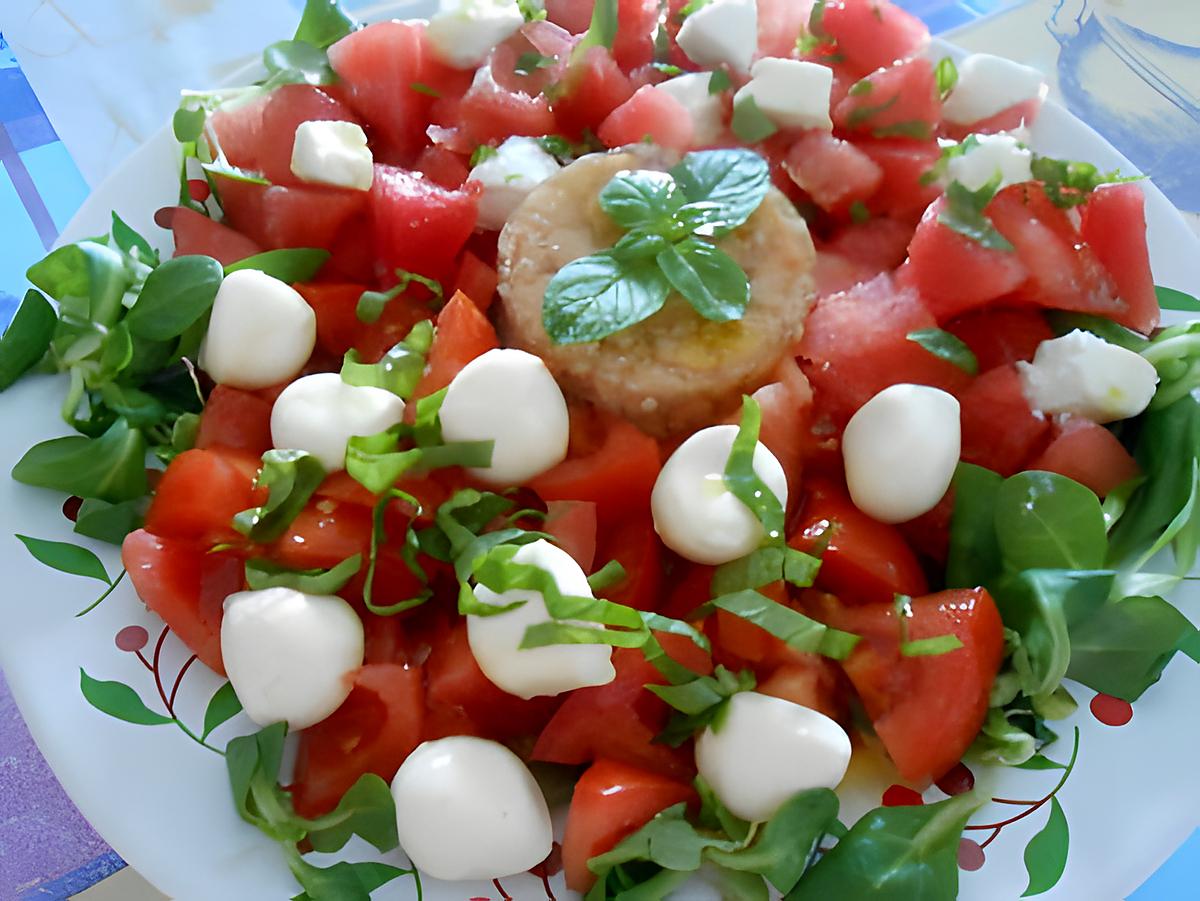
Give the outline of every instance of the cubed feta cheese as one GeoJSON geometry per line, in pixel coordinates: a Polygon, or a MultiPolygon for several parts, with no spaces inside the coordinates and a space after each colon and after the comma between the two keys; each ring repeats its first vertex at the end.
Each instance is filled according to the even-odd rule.
{"type": "Polygon", "coordinates": [[[708,73],[688,73],[670,79],[657,85],[658,89],[670,95],[687,110],[693,125],[693,142],[695,146],[702,147],[716,143],[724,131],[724,124],[720,96],[709,92],[709,83],[712,76],[708,73]]]}
{"type": "Polygon", "coordinates": [[[369,190],[373,180],[373,156],[368,146],[366,134],[358,124],[344,121],[308,121],[300,124],[295,131],[291,163],[291,172],[302,181],[358,190],[369,190]]]}
{"type": "Polygon", "coordinates": [[[943,116],[946,121],[956,124],[969,125],[988,119],[1018,104],[1046,97],[1047,87],[1040,70],[997,56],[981,53],[969,56],[958,64],[958,82],[943,105],[943,116]]]}
{"type": "Polygon", "coordinates": [[[472,69],[482,64],[492,49],[516,32],[524,23],[524,18],[515,0],[441,0],[438,11],[429,20],[427,35],[439,58],[453,67],[464,69],[472,69]]]}
{"type": "Polygon", "coordinates": [[[1028,148],[1021,146],[1016,138],[1007,134],[973,136],[971,146],[961,155],[950,159],[947,168],[948,181],[956,181],[972,191],[977,191],[989,183],[999,174],[1001,179],[998,190],[1008,186],[1033,180],[1032,168],[1033,154],[1028,148]]]}
{"type": "Polygon", "coordinates": [[[738,71],[747,71],[757,50],[758,15],[755,0],[713,0],[686,18],[677,36],[677,44],[693,62],[704,67],[727,65],[738,71]]]}
{"type": "Polygon", "coordinates": [[[830,115],[830,99],[832,84],[832,69],[819,64],[796,60],[768,57],[755,62],[751,71],[751,80],[735,94],[734,106],[748,98],[752,98],[760,109],[776,124],[784,128],[833,130],[830,115]]]}
{"type": "Polygon", "coordinates": [[[485,230],[500,230],[525,198],[537,185],[559,171],[561,167],[557,159],[545,151],[535,138],[527,137],[510,137],[498,147],[495,154],[482,161],[471,170],[469,178],[482,184],[483,192],[479,202],[478,225],[485,230]]]}

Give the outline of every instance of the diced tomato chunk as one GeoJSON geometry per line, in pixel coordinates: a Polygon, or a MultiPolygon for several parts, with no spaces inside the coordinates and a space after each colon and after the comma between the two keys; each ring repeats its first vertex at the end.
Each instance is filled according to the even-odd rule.
{"type": "Polygon", "coordinates": [[[816,204],[827,211],[843,211],[855,202],[865,201],[878,189],[883,180],[883,170],[873,160],[854,145],[824,132],[810,131],[794,143],[788,152],[784,166],[792,180],[811,197],[816,204]]]}
{"type": "Polygon", "coordinates": [[[899,647],[900,631],[892,603],[855,607],[830,606],[826,614],[829,624],[862,636],[864,640],[842,664],[872,721],[875,730],[903,779],[925,786],[951,769],[961,758],[978,733],[987,712],[990,691],[1004,652],[1003,622],[988,591],[978,588],[947,591],[913,599],[906,630],[910,641],[951,634],[960,640],[963,647],[936,656],[901,656],[899,647]]]}
{"type": "Polygon", "coordinates": [[[1126,309],[1111,317],[1120,323],[1148,335],[1160,322],[1160,311],[1151,270],[1146,231],[1145,196],[1137,184],[1127,183],[1104,186],[1095,191],[1082,209],[1081,235],[1115,283],[1118,294],[1126,309]]]}
{"type": "Polygon", "coordinates": [[[486,352],[500,345],[493,327],[477,306],[463,294],[457,293],[438,315],[435,337],[427,358],[426,370],[414,392],[415,397],[425,397],[447,386],[453,378],[467,363],[486,352]]]}
{"type": "Polygon", "coordinates": [[[692,145],[693,131],[691,118],[681,103],[671,95],[651,85],[647,85],[640,88],[626,101],[611,112],[600,125],[597,134],[602,143],[611,148],[638,143],[648,139],[661,146],[678,151],[685,151],[692,145]]]}
{"type": "Polygon", "coordinates": [[[302,283],[294,286],[315,312],[318,343],[329,353],[340,356],[357,344],[365,325],[356,315],[358,301],[364,291],[369,290],[365,285],[349,283],[302,283]]]}
{"type": "Polygon", "coordinates": [[[1085,418],[1072,416],[1064,423],[1054,425],[1055,436],[1043,453],[1027,465],[1027,469],[1055,472],[1081,483],[1102,497],[1139,474],[1139,468],[1136,462],[1111,431],[1085,418]]]}
{"type": "Polygon", "coordinates": [[[831,480],[822,478],[809,478],[806,484],[807,491],[799,518],[790,531],[789,543],[792,547],[822,557],[816,585],[838,595],[847,603],[889,603],[896,594],[919,596],[928,590],[924,573],[913,552],[895,527],[876,521],[855,507],[846,492],[831,480]]]}
{"type": "Polygon", "coordinates": [[[820,712],[836,720],[844,720],[846,714],[845,705],[839,689],[839,674],[837,666],[827,658],[814,654],[805,654],[799,662],[790,662],[780,665],[764,680],[759,682],[756,689],[759,693],[784,699],[820,712]]]}
{"type": "Polygon", "coordinates": [[[225,675],[221,654],[220,631],[224,600],[228,595],[244,589],[242,559],[230,553],[210,553],[207,545],[188,540],[157,536],[144,529],[139,529],[126,536],[122,546],[122,562],[138,595],[147,606],[161,617],[181,641],[207,666],[220,675],[225,675]]]}
{"type": "Polygon", "coordinates": [[[259,253],[262,248],[254,241],[227,225],[216,221],[194,210],[178,206],[172,211],[171,224],[175,245],[174,256],[199,254],[211,256],[226,265],[259,253]]]}
{"type": "Polygon", "coordinates": [[[662,547],[648,512],[642,511],[633,514],[618,522],[606,522],[605,527],[598,535],[597,560],[602,565],[616,559],[625,570],[626,576],[623,580],[602,592],[602,597],[640,610],[655,611],[661,607],[663,599],[660,593],[662,577],[662,547]]]}
{"type": "Polygon", "coordinates": [[[800,346],[803,371],[812,384],[819,404],[844,423],[859,407],[884,388],[897,383],[926,384],[958,394],[971,379],[962,369],[932,355],[907,337],[913,331],[935,327],[936,323],[921,303],[915,291],[896,285],[888,274],[884,274],[841,293],[822,298],[810,314],[800,346]]]}
{"type": "Polygon", "coordinates": [[[929,41],[929,32],[922,21],[888,0],[830,0],[825,5],[820,27],[836,42],[836,51],[847,63],[861,72],[868,72],[890,64],[895,61],[913,57],[923,52],[929,41]]]}
{"type": "Polygon", "coordinates": [[[846,131],[868,134],[878,138],[899,137],[921,140],[933,139],[941,116],[941,103],[932,61],[920,56],[877,70],[856,84],[832,112],[835,126],[846,131]]]}
{"type": "Polygon", "coordinates": [[[261,462],[257,455],[226,448],[189,450],[175,457],[161,477],[146,516],[146,530],[158,536],[199,541],[207,546],[245,540],[233,527],[232,520],[236,513],[262,503],[266,497],[265,489],[255,489],[254,482],[261,462]]]}
{"type": "Polygon", "coordinates": [[[196,448],[222,447],[245,451],[258,457],[273,447],[270,423],[272,404],[257,394],[218,384],[209,396],[202,413],[195,443],[196,448]]]}
{"type": "Polygon", "coordinates": [[[981,372],[1020,361],[1031,361],[1039,345],[1044,341],[1053,339],[1054,335],[1041,311],[1034,309],[1010,309],[998,308],[972,313],[953,320],[945,325],[946,329],[966,343],[977,358],[981,372]]]}
{"type": "Polygon", "coordinates": [[[567,888],[586,894],[596,878],[587,867],[588,860],[611,849],[623,839],[641,827],[660,811],[680,803],[697,801],[696,793],[690,785],[615,760],[599,759],[588,768],[576,783],[567,818],[562,847],[563,862],[567,888]]]}
{"type": "Polygon", "coordinates": [[[983,466],[1006,476],[1011,475],[1021,469],[1024,463],[1043,449],[1049,437],[1050,423],[1046,418],[1032,410],[1024,394],[1020,377],[1015,365],[1006,365],[981,375],[961,396],[962,460],[983,466]]]}
{"type": "Polygon", "coordinates": [[[936,141],[921,141],[902,138],[873,140],[856,140],[856,146],[876,163],[883,170],[883,180],[879,188],[867,203],[872,214],[915,220],[940,195],[940,188],[935,184],[922,184],[923,177],[939,161],[941,150],[936,141]]]}
{"type": "Polygon", "coordinates": [[[362,554],[365,560],[370,552],[370,537],[372,524],[371,509],[348,503],[326,502],[319,506],[311,503],[297,515],[285,533],[270,546],[268,556],[276,562],[293,569],[308,569],[329,568],[356,554],[362,554]]]}
{"type": "Polygon", "coordinates": [[[389,276],[397,269],[418,273],[442,281],[452,274],[454,261],[474,229],[477,216],[477,183],[469,183],[461,190],[449,191],[419,174],[390,166],[376,165],[370,196],[376,253],[380,265],[389,276]]]}
{"type": "Polygon", "coordinates": [[[596,506],[593,501],[551,501],[547,503],[547,516],[540,530],[553,536],[554,542],[571,556],[585,572],[591,572],[595,563],[597,539],[597,525],[596,506]]]}
{"type": "Polygon", "coordinates": [[[635,89],[627,76],[605,48],[597,46],[588,48],[580,59],[569,59],[557,83],[551,89],[551,106],[556,118],[559,131],[572,140],[580,139],[586,129],[595,132],[610,113],[633,95],[635,89]]]}
{"type": "Polygon", "coordinates": [[[295,810],[302,816],[312,818],[324,815],[334,809],[345,793],[363,774],[372,773],[389,782],[406,758],[421,740],[424,708],[422,671],[420,667],[388,663],[365,665],[356,673],[350,694],[339,708],[327,719],[301,732],[291,790],[295,810]]]}
{"type": "Polygon", "coordinates": [[[783,467],[789,488],[789,506],[794,505],[794,500],[798,496],[805,448],[802,439],[809,425],[813,400],[812,388],[794,360],[788,357],[780,367],[781,380],[766,385],[754,392],[753,397],[759,405],[762,416],[759,439],[775,456],[783,467]]]}
{"type": "Polygon", "coordinates": [[[499,279],[497,270],[467,249],[462,255],[455,283],[455,291],[465,295],[482,311],[488,311],[495,297],[499,279]]]}

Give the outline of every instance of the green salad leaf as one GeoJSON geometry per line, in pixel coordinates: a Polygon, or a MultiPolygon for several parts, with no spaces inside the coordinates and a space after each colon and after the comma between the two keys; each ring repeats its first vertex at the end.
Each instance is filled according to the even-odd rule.
{"type": "Polygon", "coordinates": [[[37,290],[31,288],[26,294],[7,328],[0,337],[0,391],[6,390],[43,358],[49,348],[58,320],[55,310],[44,296],[37,290]]]}
{"type": "Polygon", "coordinates": [[[307,0],[298,26],[293,39],[322,49],[326,48],[360,27],[356,20],[344,10],[338,0],[307,0]]]}
{"type": "Polygon", "coordinates": [[[170,259],[149,274],[135,304],[125,317],[124,322],[132,335],[151,340],[164,341],[178,337],[210,311],[224,275],[223,266],[213,258],[200,255],[189,255],[170,259]]]}
{"type": "Polygon", "coordinates": [[[66,494],[116,503],[138,499],[146,495],[148,488],[145,469],[146,442],[141,432],[132,428],[124,419],[118,419],[99,437],[68,436],[42,442],[27,451],[12,469],[12,477],[22,483],[52,489],[66,494]]]}
{"type": "Polygon", "coordinates": [[[251,269],[261,271],[268,275],[290,284],[309,281],[315,277],[330,255],[329,251],[318,248],[281,248],[249,256],[228,265],[223,269],[226,275],[239,270],[251,269]]]}

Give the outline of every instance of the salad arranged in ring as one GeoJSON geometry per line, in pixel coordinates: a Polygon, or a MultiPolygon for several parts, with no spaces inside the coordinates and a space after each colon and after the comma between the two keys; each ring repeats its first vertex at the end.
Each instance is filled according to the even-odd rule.
{"type": "MultiPolygon", "coordinates": [[[[1139,180],[1038,154],[1027,143],[1047,89],[1039,72],[996,57],[936,58],[923,24],[886,0],[446,0],[430,19],[357,24],[334,0],[309,0],[295,36],[265,49],[263,79],[249,87],[185,92],[172,126],[182,149],[178,200],[154,217],[175,239],[170,259],[114,214],[111,233],[58,248],[28,271],[31,287],[0,343],[0,391],[32,372],[61,374],[64,421],[78,433],[33,446],[12,469],[15,480],[72,496],[76,533],[117,545],[135,591],[204,665],[228,678],[197,741],[224,755],[237,814],[279,844],[306,900],[364,899],[391,879],[492,880],[530,871],[595,901],[663,899],[696,878],[727,899],[956,898],[963,828],[987,800],[951,774],[962,761],[1071,772],[1055,723],[1077,709],[1068,681],[1131,703],[1152,687],[1178,650],[1200,661],[1197,630],[1165,597],[1191,570],[1200,539],[1200,322],[1160,328],[1160,308],[1200,310],[1194,298],[1153,284],[1139,180]],[[884,806],[843,824],[836,792],[854,757],[879,759],[917,793],[937,784],[944,800],[884,806]],[[412,866],[354,859],[318,866],[309,852],[339,853],[354,834],[412,866]],[[218,749],[206,737],[240,709],[259,729],[218,749]],[[550,802],[570,801],[557,842],[550,802]],[[282,767],[287,735],[299,735],[294,769],[282,767]]],[[[86,575],[94,555],[67,543],[20,536],[39,561],[86,575]]],[[[113,689],[83,673],[84,696],[112,714],[113,689]]],[[[1054,886],[1062,865],[1030,871],[1030,895],[1054,886]]]]}

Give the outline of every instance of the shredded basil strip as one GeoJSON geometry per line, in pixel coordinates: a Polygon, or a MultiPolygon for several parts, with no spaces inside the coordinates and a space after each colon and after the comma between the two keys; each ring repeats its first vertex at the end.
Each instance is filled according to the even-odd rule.
{"type": "Polygon", "coordinates": [[[273,541],[282,535],[305,506],[326,475],[325,469],[316,458],[304,451],[285,449],[274,449],[263,454],[263,464],[255,486],[268,488],[268,499],[264,505],[242,511],[233,517],[233,527],[239,532],[257,542],[263,543],[273,541]]]}
{"type": "Polygon", "coordinates": [[[417,560],[419,546],[415,532],[410,522],[406,529],[404,546],[401,552],[401,557],[408,569],[424,587],[415,595],[390,604],[380,605],[374,602],[374,584],[379,555],[388,539],[384,522],[388,506],[397,498],[412,506],[414,519],[421,514],[421,503],[408,493],[393,488],[388,490],[376,504],[373,511],[369,561],[363,591],[364,602],[369,612],[383,616],[390,616],[421,605],[433,597],[433,592],[428,586],[428,576],[417,560]]]}
{"type": "Polygon", "coordinates": [[[715,598],[706,605],[723,610],[758,626],[783,641],[795,650],[816,653],[838,660],[848,657],[860,640],[859,636],[830,627],[808,617],[753,590],[745,590],[715,598]]]}
{"type": "Polygon", "coordinates": [[[741,421],[723,475],[726,488],[751,511],[762,526],[767,541],[774,544],[782,544],[784,540],[784,509],[780,501],[756,472],[753,464],[761,423],[761,410],[757,402],[748,395],[744,395],[741,421]]]}
{"type": "Polygon", "coordinates": [[[284,587],[311,594],[328,595],[338,593],[362,567],[362,554],[355,554],[329,569],[295,570],[266,559],[250,559],[245,562],[245,576],[248,587],[253,591],[276,587],[284,587]]]}

